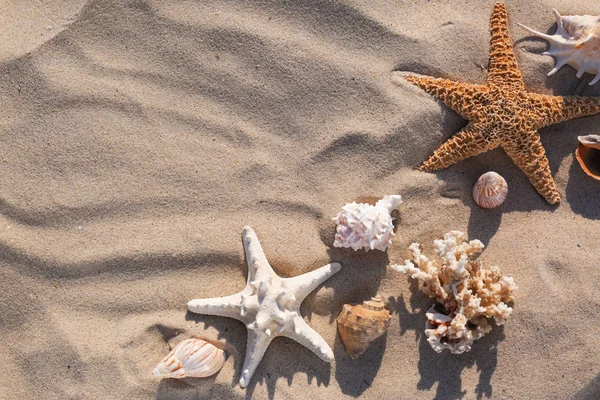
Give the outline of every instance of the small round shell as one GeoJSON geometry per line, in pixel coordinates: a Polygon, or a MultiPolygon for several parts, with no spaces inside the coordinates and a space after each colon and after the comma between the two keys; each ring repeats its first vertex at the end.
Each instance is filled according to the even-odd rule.
{"type": "Polygon", "coordinates": [[[153,371],[153,375],[157,377],[168,378],[203,377],[207,377],[213,375],[221,369],[225,360],[224,351],[201,339],[187,339],[178,344],[157,366],[153,371]]]}
{"type": "Polygon", "coordinates": [[[595,179],[600,181],[600,135],[588,135],[586,136],[579,136],[578,139],[580,143],[576,152],[576,157],[580,165],[586,174],[595,179]]]}
{"type": "Polygon", "coordinates": [[[473,197],[475,202],[482,208],[494,208],[500,206],[506,198],[508,193],[508,186],[506,180],[496,172],[490,171],[481,176],[473,187],[473,197]]]}
{"type": "Polygon", "coordinates": [[[340,314],[337,319],[339,333],[347,351],[352,358],[356,358],[365,352],[371,342],[386,333],[389,327],[391,318],[389,311],[385,309],[383,301],[379,295],[358,305],[345,304],[340,314]]]}

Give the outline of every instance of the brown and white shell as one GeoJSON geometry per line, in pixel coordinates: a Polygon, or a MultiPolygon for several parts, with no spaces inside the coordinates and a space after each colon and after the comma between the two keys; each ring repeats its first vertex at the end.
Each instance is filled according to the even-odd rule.
{"type": "Polygon", "coordinates": [[[578,137],[579,143],[578,149],[576,151],[576,157],[579,163],[586,174],[597,180],[600,180],[600,135],[587,135],[578,137]]]}
{"type": "Polygon", "coordinates": [[[201,339],[187,339],[178,344],[157,366],[153,371],[153,375],[157,377],[168,378],[207,377],[216,374],[222,367],[225,360],[224,351],[201,339]]]}
{"type": "Polygon", "coordinates": [[[536,31],[521,24],[519,25],[535,36],[549,41],[549,50],[541,54],[553,56],[556,60],[556,66],[547,74],[550,76],[557,72],[561,67],[567,64],[573,67],[577,72],[576,76],[579,78],[585,73],[595,74],[595,76],[588,85],[593,85],[600,80],[600,16],[585,15],[561,16],[556,9],[552,9],[556,19],[557,29],[553,35],[544,34],[536,31]]]}
{"type": "Polygon", "coordinates": [[[369,300],[357,305],[345,304],[340,314],[337,319],[339,333],[347,351],[352,358],[356,358],[365,352],[371,342],[386,333],[390,324],[391,316],[389,312],[385,307],[382,297],[377,296],[369,300]]]}
{"type": "Polygon", "coordinates": [[[491,171],[484,174],[478,179],[473,188],[473,199],[481,208],[494,208],[500,206],[506,198],[508,194],[508,186],[506,180],[500,175],[495,172],[491,171]]]}

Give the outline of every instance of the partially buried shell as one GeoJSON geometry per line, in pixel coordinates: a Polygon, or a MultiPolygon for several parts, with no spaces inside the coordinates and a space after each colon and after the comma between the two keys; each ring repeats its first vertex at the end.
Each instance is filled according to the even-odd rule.
{"type": "Polygon", "coordinates": [[[168,378],[203,377],[207,377],[213,375],[221,369],[225,360],[224,351],[201,339],[187,339],[178,344],[157,366],[153,371],[153,375],[157,377],[168,378]]]}
{"type": "Polygon", "coordinates": [[[356,358],[365,352],[371,342],[386,333],[389,327],[391,318],[389,311],[384,308],[383,300],[379,295],[358,305],[345,304],[340,314],[337,319],[338,329],[346,350],[352,358],[356,358]]]}
{"type": "Polygon", "coordinates": [[[579,163],[586,174],[597,180],[600,180],[600,135],[578,136],[579,144],[578,148],[576,151],[576,157],[579,163]]]}
{"type": "Polygon", "coordinates": [[[508,186],[506,180],[496,172],[490,171],[481,176],[473,187],[473,199],[480,207],[487,208],[494,208],[500,206],[506,198],[508,193],[508,186]]]}

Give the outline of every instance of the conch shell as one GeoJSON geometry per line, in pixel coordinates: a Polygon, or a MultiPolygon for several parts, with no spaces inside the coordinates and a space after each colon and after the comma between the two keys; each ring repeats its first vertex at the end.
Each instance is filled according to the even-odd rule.
{"type": "Polygon", "coordinates": [[[222,367],[225,360],[224,351],[201,339],[187,339],[178,344],[157,366],[153,371],[153,375],[157,377],[168,378],[207,377],[216,374],[222,367]]]}
{"type": "Polygon", "coordinates": [[[576,152],[576,157],[579,163],[586,174],[597,180],[600,180],[600,135],[588,135],[586,136],[579,136],[578,139],[580,143],[576,152]]]}
{"type": "Polygon", "coordinates": [[[583,15],[581,16],[561,16],[556,9],[552,9],[556,19],[557,29],[553,35],[549,35],[538,32],[521,24],[518,24],[533,35],[546,40],[550,43],[548,51],[541,54],[556,57],[556,66],[547,74],[550,76],[557,72],[560,68],[566,64],[571,66],[577,70],[576,78],[580,78],[585,73],[595,74],[595,78],[588,85],[593,85],[600,80],[600,16],[583,15]]]}
{"type": "Polygon", "coordinates": [[[338,329],[342,340],[348,353],[354,359],[365,352],[371,342],[386,333],[389,327],[391,318],[389,311],[385,309],[382,297],[377,296],[358,305],[345,304],[340,314],[337,319],[338,329]]]}
{"type": "Polygon", "coordinates": [[[352,248],[356,251],[360,249],[367,251],[375,249],[383,251],[391,244],[392,238],[396,235],[393,231],[393,219],[390,214],[402,203],[400,195],[390,195],[384,197],[373,206],[369,204],[355,202],[346,204],[333,220],[337,225],[335,238],[333,246],[338,247],[352,248]]]}
{"type": "Polygon", "coordinates": [[[494,208],[500,206],[506,198],[508,193],[508,186],[506,180],[500,175],[495,172],[491,171],[481,176],[473,187],[473,199],[481,208],[494,208]]]}

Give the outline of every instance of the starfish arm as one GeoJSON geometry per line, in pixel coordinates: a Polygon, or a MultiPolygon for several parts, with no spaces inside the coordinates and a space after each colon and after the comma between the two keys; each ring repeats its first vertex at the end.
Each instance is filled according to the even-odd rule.
{"type": "Polygon", "coordinates": [[[293,293],[299,304],[304,300],[306,296],[314,290],[321,284],[333,275],[341,270],[341,264],[337,263],[331,263],[308,273],[295,277],[282,279],[283,283],[281,284],[286,288],[286,292],[293,293]]]}
{"type": "Polygon", "coordinates": [[[408,81],[444,103],[455,111],[465,119],[471,119],[475,118],[477,114],[475,110],[477,103],[478,93],[483,93],[487,90],[485,86],[458,82],[441,78],[423,77],[419,77],[412,75],[403,77],[408,81]]]}
{"type": "Polygon", "coordinates": [[[497,142],[491,140],[487,137],[485,129],[480,128],[475,124],[469,124],[439,147],[430,158],[423,163],[418,169],[422,171],[433,171],[445,168],[472,156],[477,155],[492,149],[498,146],[497,142]]]}
{"type": "Polygon", "coordinates": [[[281,335],[289,338],[299,343],[309,349],[324,361],[331,362],[334,357],[332,349],[318,333],[305,322],[302,318],[298,316],[294,320],[294,331],[287,330],[281,333],[281,335]]]}
{"type": "Polygon", "coordinates": [[[564,96],[558,96],[544,95],[529,93],[529,97],[534,109],[536,109],[537,119],[535,127],[538,129],[547,126],[584,116],[588,116],[600,113],[600,97],[564,96]]]}
{"type": "Polygon", "coordinates": [[[241,313],[241,305],[242,303],[241,292],[233,295],[224,297],[203,299],[195,299],[188,302],[188,310],[194,313],[208,315],[213,315],[227,317],[242,320],[241,313]]]}
{"type": "Polygon", "coordinates": [[[251,378],[263,357],[267,349],[273,338],[273,337],[259,330],[248,329],[247,344],[245,358],[239,383],[241,387],[247,387],[251,378]]]}
{"type": "Polygon", "coordinates": [[[490,45],[490,61],[488,77],[488,82],[500,87],[507,87],[513,89],[524,89],[524,84],[522,76],[517,66],[516,57],[509,36],[508,29],[507,10],[503,2],[496,2],[491,18],[491,31],[492,35],[490,45]]]}
{"type": "Polygon", "coordinates": [[[248,282],[252,282],[256,280],[261,281],[266,281],[270,278],[276,277],[276,275],[269,263],[264,253],[261,245],[254,230],[248,226],[245,226],[242,231],[242,236],[248,267],[248,282]]]}
{"type": "Polygon", "coordinates": [[[530,131],[525,133],[519,137],[517,141],[503,143],[502,146],[514,163],[525,173],[532,184],[539,193],[545,198],[548,203],[553,204],[560,202],[560,195],[552,177],[545,151],[541,143],[538,133],[535,131],[530,131]]]}

